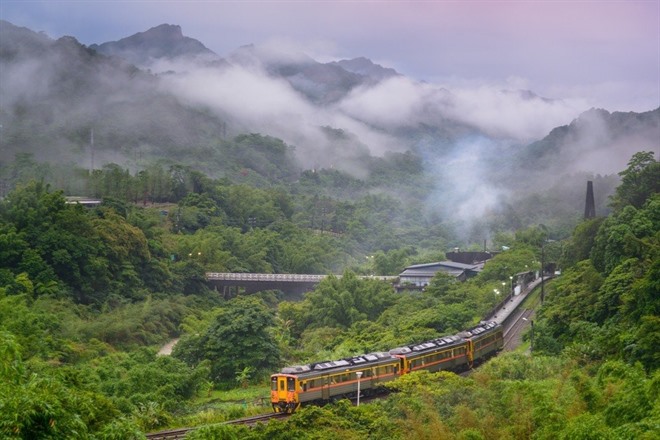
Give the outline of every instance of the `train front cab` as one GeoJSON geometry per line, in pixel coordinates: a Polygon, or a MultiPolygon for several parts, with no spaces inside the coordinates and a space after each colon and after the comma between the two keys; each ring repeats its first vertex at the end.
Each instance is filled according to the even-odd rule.
{"type": "Polygon", "coordinates": [[[283,412],[292,413],[300,407],[299,395],[297,389],[299,389],[297,377],[293,375],[285,374],[275,374],[271,376],[271,402],[274,412],[283,412]]]}

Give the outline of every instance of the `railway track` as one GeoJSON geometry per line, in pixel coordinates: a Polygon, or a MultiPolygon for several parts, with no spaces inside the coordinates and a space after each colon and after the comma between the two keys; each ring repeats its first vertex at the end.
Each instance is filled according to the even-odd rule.
{"type": "MultiPolygon", "coordinates": [[[[265,414],[237,419],[225,422],[221,424],[234,425],[246,425],[250,426],[255,425],[258,423],[264,423],[274,419],[281,419],[289,417],[291,414],[283,413],[272,413],[268,414],[265,414]]],[[[196,429],[197,428],[175,428],[177,429],[165,430],[147,434],[146,437],[149,440],[179,440],[184,439],[188,433],[196,429]]]]}
{"type": "MultiPolygon", "coordinates": [[[[517,309],[509,321],[505,326],[503,336],[504,337],[503,346],[503,351],[513,351],[521,342],[522,332],[531,320],[534,314],[534,309],[517,309]]],[[[225,422],[222,424],[246,425],[250,426],[259,423],[264,423],[274,419],[283,419],[288,417],[292,414],[284,413],[271,413],[261,415],[243,418],[225,422]]],[[[185,439],[185,435],[197,428],[176,428],[178,429],[167,430],[146,434],[147,439],[152,440],[178,440],[185,439]]],[[[381,396],[361,396],[361,402],[365,403],[383,397],[381,396]]],[[[473,370],[468,370],[459,374],[462,376],[468,376],[473,370]]],[[[356,398],[352,399],[355,405],[356,398]]]]}
{"type": "Polygon", "coordinates": [[[520,343],[522,332],[527,325],[534,313],[534,309],[524,309],[516,311],[508,326],[504,330],[504,338],[503,351],[509,351],[514,350],[520,343]]]}

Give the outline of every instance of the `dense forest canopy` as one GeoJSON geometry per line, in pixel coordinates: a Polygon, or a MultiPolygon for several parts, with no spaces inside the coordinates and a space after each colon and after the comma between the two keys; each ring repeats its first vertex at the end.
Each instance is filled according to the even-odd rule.
{"type": "MultiPolygon", "coordinates": [[[[187,167],[153,167],[134,174],[113,166],[90,173],[72,173],[103,202],[92,209],[67,201],[63,191],[35,177],[48,166],[24,156],[16,170],[16,185],[0,202],[0,432],[7,438],[66,438],[74,432],[80,438],[143,438],[143,432],[167,426],[220,421],[245,413],[243,408],[205,413],[203,397],[219,389],[251,386],[267,390],[264,379],[279,366],[381,350],[454,332],[477,322],[499,299],[493,292],[510,274],[540,267],[541,252],[560,267],[563,274],[547,286],[546,298],[535,318],[533,354],[502,355],[466,379],[446,373],[410,375],[392,385],[397,392],[382,402],[353,409],[342,404],[303,410],[289,421],[258,428],[206,427],[190,435],[194,438],[224,434],[241,438],[334,437],[410,438],[409,426],[417,426],[413,437],[480,438],[652,438],[660,409],[657,391],[660,335],[659,303],[660,166],[650,151],[633,155],[610,201],[610,215],[576,222],[566,239],[551,220],[515,230],[503,227],[493,236],[493,244],[510,248],[489,261],[480,275],[462,284],[440,273],[424,292],[394,292],[386,282],[358,278],[356,274],[395,274],[408,264],[441,260],[449,244],[458,243],[450,225],[433,225],[400,207],[390,194],[369,194],[350,200],[333,191],[352,181],[334,178],[333,172],[312,172],[294,186],[259,186],[208,177],[187,167]],[[240,272],[343,273],[343,277],[328,277],[300,301],[285,301],[279,291],[225,299],[207,287],[205,276],[207,270],[240,272]],[[182,337],[171,356],[157,356],[155,347],[173,337],[182,337]],[[136,190],[142,182],[162,199],[145,201],[136,190]],[[328,193],[314,193],[323,186],[328,193]]],[[[354,180],[356,187],[370,183],[354,180]]]]}

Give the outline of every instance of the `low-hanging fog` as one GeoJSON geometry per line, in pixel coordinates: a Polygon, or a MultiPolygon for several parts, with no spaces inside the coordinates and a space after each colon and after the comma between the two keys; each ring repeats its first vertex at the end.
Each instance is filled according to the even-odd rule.
{"type": "MultiPolygon", "coordinates": [[[[230,121],[235,130],[267,133],[281,138],[296,149],[297,156],[303,168],[332,167],[344,170],[358,177],[365,177],[359,159],[364,147],[371,155],[380,156],[387,152],[412,150],[422,155],[427,171],[438,178],[438,186],[430,191],[429,207],[465,221],[491,211],[510,196],[512,182],[521,192],[538,191],[549,188],[570,173],[612,174],[622,170],[635,151],[657,149],[659,145],[648,143],[660,133],[659,124],[640,123],[637,131],[629,127],[620,132],[611,130],[606,120],[610,113],[593,111],[580,115],[590,108],[585,100],[539,97],[531,91],[507,88],[516,84],[490,84],[464,85],[457,87],[418,82],[401,75],[393,76],[377,82],[359,85],[332,102],[320,104],[310,101],[294,82],[268,72],[268,65],[302,62],[293,55],[280,54],[282,59],[275,58],[276,51],[270,51],[266,62],[258,57],[235,57],[231,66],[222,69],[186,66],[186,74],[165,76],[163,86],[191,104],[205,106],[230,121]],[[526,166],[513,159],[529,145],[546,137],[556,127],[572,124],[569,134],[557,142],[559,151],[540,159],[533,175],[520,167],[526,166]],[[328,138],[322,128],[328,126],[351,134],[355,142],[340,144],[328,138]],[[530,180],[496,179],[497,174],[525,176],[530,180]]],[[[305,90],[318,86],[310,82],[305,90]]]]}
{"type": "MultiPolygon", "coordinates": [[[[591,110],[586,100],[556,96],[542,97],[522,88],[524,81],[513,78],[502,84],[468,81],[451,84],[420,82],[363,59],[359,64],[377,74],[371,77],[349,71],[354,64],[321,63],[278,42],[238,49],[225,60],[205,54],[203,59],[186,57],[151,60],[139,70],[124,61],[87,50],[70,37],[54,41],[34,33],[34,47],[47,47],[1,58],[3,76],[0,85],[2,130],[0,140],[9,152],[28,131],[38,160],[71,159],[86,149],[92,128],[99,140],[96,168],[105,162],[134,163],[139,154],[158,156],[166,151],[171,158],[185,157],[189,149],[197,148],[199,130],[217,131],[221,120],[229,137],[243,133],[259,133],[280,138],[293,148],[301,169],[336,168],[361,179],[368,176],[364,158],[409,150],[422,157],[425,169],[436,180],[429,192],[428,209],[467,221],[497,209],[516,195],[546,190],[571,175],[613,174],[624,169],[633,153],[642,150],[659,152],[660,111],[630,114],[591,110]],[[21,109],[29,104],[39,116],[39,126],[17,128],[21,109]]],[[[16,32],[4,22],[3,29],[16,32]]]]}

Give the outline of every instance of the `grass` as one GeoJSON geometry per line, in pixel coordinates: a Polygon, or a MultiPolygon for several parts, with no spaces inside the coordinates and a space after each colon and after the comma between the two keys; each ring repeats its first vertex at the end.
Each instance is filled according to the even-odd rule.
{"type": "Polygon", "coordinates": [[[175,422],[175,426],[183,426],[192,427],[224,422],[244,417],[272,412],[270,403],[269,384],[263,380],[263,383],[244,387],[239,387],[228,390],[211,390],[202,394],[190,402],[188,414],[182,416],[175,422]]]}
{"type": "Polygon", "coordinates": [[[266,382],[246,387],[239,387],[227,390],[211,390],[203,395],[196,398],[192,403],[201,406],[212,404],[250,404],[254,405],[262,401],[268,402],[270,397],[269,392],[269,384],[266,382]]]}

